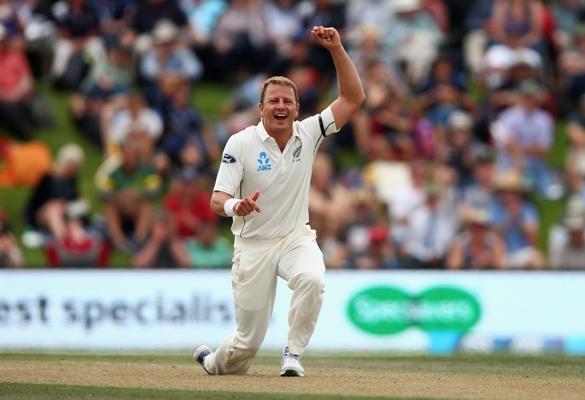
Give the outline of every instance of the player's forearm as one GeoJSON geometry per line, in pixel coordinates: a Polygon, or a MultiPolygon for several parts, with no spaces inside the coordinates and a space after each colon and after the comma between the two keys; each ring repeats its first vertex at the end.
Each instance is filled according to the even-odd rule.
{"type": "Polygon", "coordinates": [[[227,217],[224,207],[226,201],[232,198],[229,194],[222,192],[217,191],[213,192],[210,205],[213,211],[218,215],[225,217],[227,217]]]}
{"type": "Polygon", "coordinates": [[[339,93],[339,97],[344,99],[346,101],[355,105],[355,111],[359,108],[365,99],[365,95],[363,87],[357,71],[352,61],[342,45],[329,50],[335,66],[338,78],[339,93]]]}

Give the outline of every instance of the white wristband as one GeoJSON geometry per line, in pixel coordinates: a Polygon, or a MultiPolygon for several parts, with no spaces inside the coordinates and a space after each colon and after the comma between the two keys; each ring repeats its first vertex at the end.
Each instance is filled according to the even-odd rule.
{"type": "Polygon", "coordinates": [[[237,203],[241,201],[240,199],[232,198],[227,200],[226,200],[224,204],[224,209],[225,213],[228,217],[232,217],[236,214],[234,208],[237,203]]]}

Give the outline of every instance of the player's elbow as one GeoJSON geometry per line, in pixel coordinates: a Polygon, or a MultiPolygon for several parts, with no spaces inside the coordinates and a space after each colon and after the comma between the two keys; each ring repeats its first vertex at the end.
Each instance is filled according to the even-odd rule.
{"type": "Polygon", "coordinates": [[[366,96],[363,88],[363,86],[357,95],[355,100],[356,102],[357,109],[358,109],[362,106],[366,99],[366,96]]]}

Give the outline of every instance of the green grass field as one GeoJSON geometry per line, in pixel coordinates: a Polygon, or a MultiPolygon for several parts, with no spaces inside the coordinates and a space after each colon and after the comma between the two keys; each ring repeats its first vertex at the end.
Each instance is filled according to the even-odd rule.
{"type": "Polygon", "coordinates": [[[556,356],[468,355],[450,357],[402,356],[387,354],[347,354],[310,352],[304,357],[305,378],[279,378],[279,355],[275,353],[261,353],[246,376],[208,376],[190,358],[190,353],[147,354],[34,353],[28,352],[0,353],[0,398],[32,400],[65,399],[253,399],[297,399],[310,400],[347,399],[583,399],[585,395],[585,358],[556,356]]]}

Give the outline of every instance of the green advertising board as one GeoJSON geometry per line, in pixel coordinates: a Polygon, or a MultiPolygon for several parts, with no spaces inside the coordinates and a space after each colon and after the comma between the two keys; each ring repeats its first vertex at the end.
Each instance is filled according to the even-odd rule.
{"type": "Polygon", "coordinates": [[[413,326],[426,332],[452,332],[463,333],[468,332],[481,318],[481,307],[477,299],[469,293],[459,288],[447,286],[437,286],[429,288],[416,295],[412,295],[399,288],[388,286],[373,286],[360,291],[351,297],[347,305],[347,313],[350,320],[355,326],[364,331],[376,335],[395,335],[413,326]]]}

